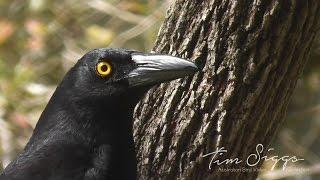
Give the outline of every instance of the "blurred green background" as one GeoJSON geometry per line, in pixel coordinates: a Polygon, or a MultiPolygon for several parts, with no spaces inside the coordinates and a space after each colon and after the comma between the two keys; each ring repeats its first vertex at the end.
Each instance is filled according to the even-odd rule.
{"type": "MultiPolygon", "coordinates": [[[[0,0],[0,163],[0,170],[8,164],[22,149],[28,140],[37,121],[43,109],[55,88],[66,72],[84,53],[94,48],[110,46],[115,47],[130,48],[145,51],[150,51],[160,26],[164,18],[166,10],[170,4],[171,0],[70,0],[66,1],[58,0],[0,0]]],[[[301,164],[287,164],[291,167],[307,168],[308,171],[295,176],[294,171],[284,171],[279,170],[265,171],[261,174],[260,179],[271,179],[293,175],[297,179],[306,179],[315,178],[320,175],[320,89],[320,38],[318,38],[313,48],[308,65],[298,83],[288,110],[288,114],[285,121],[272,146],[275,150],[273,155],[295,155],[305,159],[301,164]]],[[[264,168],[270,169],[271,164],[265,163],[264,168]]]]}

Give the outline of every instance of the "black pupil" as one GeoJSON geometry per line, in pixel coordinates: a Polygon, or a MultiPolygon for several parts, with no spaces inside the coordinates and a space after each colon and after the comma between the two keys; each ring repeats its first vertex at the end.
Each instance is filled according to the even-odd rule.
{"type": "Polygon", "coordinates": [[[101,68],[102,71],[105,72],[108,70],[108,66],[106,65],[102,65],[101,68]]]}

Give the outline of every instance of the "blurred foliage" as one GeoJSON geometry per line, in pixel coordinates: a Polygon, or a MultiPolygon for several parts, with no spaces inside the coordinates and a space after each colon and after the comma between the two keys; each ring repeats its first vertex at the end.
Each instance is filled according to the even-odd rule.
{"type": "Polygon", "coordinates": [[[48,99],[67,70],[86,52],[95,48],[111,46],[149,51],[157,34],[158,29],[163,19],[164,13],[170,1],[146,0],[111,0],[107,1],[99,0],[70,0],[66,1],[58,0],[0,0],[0,144],[0,160],[4,166],[21,151],[28,139],[48,99]]]}
{"type": "MultiPolygon", "coordinates": [[[[0,7],[0,146],[0,167],[9,163],[25,145],[44,107],[55,87],[69,68],[86,52],[94,48],[110,46],[115,47],[129,48],[147,51],[151,49],[160,25],[163,20],[165,11],[169,4],[170,0],[70,0],[66,1],[58,0],[0,0],[0,7]]],[[[300,167],[312,167],[320,163],[320,139],[320,51],[320,38],[318,38],[312,50],[309,62],[302,76],[298,82],[288,112],[287,118],[272,146],[276,150],[275,154],[280,156],[285,155],[296,155],[306,159],[300,167]]],[[[260,178],[271,179],[272,172],[263,174],[260,178]]],[[[316,177],[307,174],[300,178],[316,177]]]]}
{"type": "MultiPolygon", "coordinates": [[[[302,75],[298,81],[288,108],[286,118],[273,142],[271,146],[275,150],[272,154],[280,157],[286,155],[299,157],[305,160],[298,163],[288,163],[288,167],[298,168],[287,174],[281,170],[277,171],[272,171],[264,174],[261,179],[280,179],[280,177],[287,176],[289,180],[294,179],[313,179],[317,180],[320,179],[320,102],[320,36],[318,35],[312,48],[310,57],[302,75]],[[299,170],[306,171],[304,172],[299,172],[299,170]]],[[[265,163],[265,168],[269,170],[272,164],[265,163]]],[[[280,169],[283,163],[279,163],[277,167],[280,169]]]]}

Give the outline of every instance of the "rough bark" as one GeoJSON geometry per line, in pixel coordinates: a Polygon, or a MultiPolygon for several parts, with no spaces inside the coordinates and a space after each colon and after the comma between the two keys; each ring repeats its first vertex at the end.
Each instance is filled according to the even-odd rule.
{"type": "MultiPolygon", "coordinates": [[[[139,179],[255,179],[258,172],[219,172],[215,164],[209,171],[210,158],[201,157],[219,147],[225,147],[229,152],[223,157],[228,158],[236,157],[244,159],[255,150],[257,144],[261,143],[267,148],[282,122],[293,90],[307,60],[313,40],[319,27],[320,4],[319,0],[222,0],[176,0],[169,9],[165,21],[160,30],[155,46],[153,51],[179,56],[193,60],[202,68],[202,72],[198,73],[193,77],[177,80],[170,83],[166,83],[152,89],[136,107],[134,128],[139,174],[139,179]]],[[[233,167],[237,169],[237,165],[227,165],[228,168],[233,167]]]]}

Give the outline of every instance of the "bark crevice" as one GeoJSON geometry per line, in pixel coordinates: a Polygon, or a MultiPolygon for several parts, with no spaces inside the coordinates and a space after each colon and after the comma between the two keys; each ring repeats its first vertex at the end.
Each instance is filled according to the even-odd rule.
{"type": "Polygon", "coordinates": [[[219,147],[223,147],[229,151],[222,157],[229,158],[237,157],[244,159],[255,150],[256,145],[261,143],[267,147],[281,124],[292,92],[309,55],[311,44],[319,28],[318,22],[320,1],[316,0],[298,1],[257,0],[241,1],[218,0],[206,1],[177,0],[170,8],[166,18],[160,30],[153,51],[175,55],[193,60],[203,70],[193,77],[166,83],[152,89],[138,105],[135,111],[134,133],[137,151],[139,174],[140,179],[223,179],[227,178],[238,179],[253,179],[257,177],[257,172],[245,173],[219,172],[217,168],[237,168],[237,165],[213,166],[209,169],[210,158],[202,158],[204,154],[214,151],[219,147]]]}

